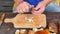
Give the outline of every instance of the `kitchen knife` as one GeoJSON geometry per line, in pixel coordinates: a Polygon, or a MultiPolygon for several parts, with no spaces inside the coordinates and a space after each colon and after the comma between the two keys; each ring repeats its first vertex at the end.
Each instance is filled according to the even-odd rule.
{"type": "Polygon", "coordinates": [[[0,19],[0,27],[2,23],[5,16],[5,14],[3,13],[0,19]]]}

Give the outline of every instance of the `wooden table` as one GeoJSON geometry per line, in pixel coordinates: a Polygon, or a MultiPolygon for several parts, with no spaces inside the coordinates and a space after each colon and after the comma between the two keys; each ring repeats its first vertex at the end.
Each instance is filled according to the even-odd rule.
{"type": "MultiPolygon", "coordinates": [[[[2,34],[14,34],[16,30],[16,28],[14,28],[13,24],[9,23],[10,24],[7,24],[3,22],[2,26],[0,28],[0,33],[2,34]],[[7,33],[7,28],[10,27],[12,29],[8,32],[7,33]],[[3,33],[3,32],[4,32],[5,33],[3,33]]],[[[54,13],[48,12],[46,13],[45,13],[47,18],[47,22],[51,21],[52,20],[57,19],[57,21],[60,20],[60,13],[56,13],[52,12],[54,13]]],[[[16,14],[10,13],[6,13],[5,19],[6,18],[14,18],[12,17],[16,16],[16,14]]],[[[0,15],[2,14],[1,12],[0,15]]]]}

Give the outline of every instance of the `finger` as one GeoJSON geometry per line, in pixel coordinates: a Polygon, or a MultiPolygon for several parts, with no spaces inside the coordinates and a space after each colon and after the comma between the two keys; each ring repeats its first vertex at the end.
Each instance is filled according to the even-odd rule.
{"type": "Polygon", "coordinates": [[[24,8],[26,13],[27,12],[29,11],[29,7],[28,4],[25,4],[24,8]]]}
{"type": "Polygon", "coordinates": [[[26,12],[27,11],[26,8],[23,8],[23,12],[26,12]]]}
{"type": "Polygon", "coordinates": [[[40,13],[44,12],[45,8],[46,7],[42,7],[37,11],[33,11],[36,13],[40,13]]]}
{"type": "Polygon", "coordinates": [[[23,13],[23,11],[21,9],[17,12],[19,13],[23,13]]]}
{"type": "Polygon", "coordinates": [[[38,14],[40,12],[38,11],[33,11],[33,13],[38,14]]]}
{"type": "Polygon", "coordinates": [[[25,12],[26,12],[26,10],[25,6],[22,6],[22,11],[25,12]]]}
{"type": "Polygon", "coordinates": [[[23,5],[24,4],[21,4],[17,6],[16,9],[18,13],[23,13],[23,7],[22,9],[23,5]]]}
{"type": "Polygon", "coordinates": [[[36,10],[40,9],[40,5],[39,4],[35,7],[35,11],[36,10]]]}
{"type": "Polygon", "coordinates": [[[26,6],[26,12],[29,12],[29,6],[26,6]]]}
{"type": "Polygon", "coordinates": [[[32,13],[32,14],[37,16],[41,14],[33,12],[32,13]]]}
{"type": "Polygon", "coordinates": [[[43,13],[45,9],[46,8],[41,8],[41,9],[37,11],[33,11],[32,14],[37,15],[39,15],[43,13]]]}
{"type": "Polygon", "coordinates": [[[29,7],[27,6],[25,8],[27,13],[29,11],[29,7]]]}
{"type": "Polygon", "coordinates": [[[28,7],[24,5],[23,7],[22,5],[22,10],[23,12],[27,12],[28,11],[28,7]]]}
{"type": "Polygon", "coordinates": [[[34,13],[40,13],[40,11],[34,11],[34,13]]]}
{"type": "Polygon", "coordinates": [[[25,12],[29,12],[29,9],[31,5],[29,3],[25,2],[24,6],[25,6],[24,10],[25,8],[25,12]]]}
{"type": "Polygon", "coordinates": [[[23,13],[22,9],[20,8],[18,9],[17,10],[18,13],[23,13]]]}
{"type": "Polygon", "coordinates": [[[24,13],[25,11],[24,7],[22,5],[21,9],[20,7],[21,13],[24,13]]]}
{"type": "Polygon", "coordinates": [[[41,9],[39,11],[40,14],[44,12],[45,11],[45,7],[41,7],[41,9]]]}
{"type": "Polygon", "coordinates": [[[38,12],[39,14],[39,10],[41,9],[37,10],[32,11],[37,14],[38,12]]]}

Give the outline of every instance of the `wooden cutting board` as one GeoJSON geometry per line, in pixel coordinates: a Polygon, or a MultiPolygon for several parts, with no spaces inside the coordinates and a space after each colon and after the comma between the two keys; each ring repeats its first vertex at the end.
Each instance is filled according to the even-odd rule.
{"type": "Polygon", "coordinates": [[[5,18],[4,22],[7,23],[13,23],[15,28],[39,28],[40,26],[40,25],[45,28],[46,26],[46,18],[45,14],[42,14],[38,16],[31,14],[18,14],[13,18],[5,18]]]}

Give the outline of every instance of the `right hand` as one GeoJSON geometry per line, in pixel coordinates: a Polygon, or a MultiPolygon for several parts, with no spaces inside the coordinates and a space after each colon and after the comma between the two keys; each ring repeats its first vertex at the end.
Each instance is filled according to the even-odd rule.
{"type": "Polygon", "coordinates": [[[23,1],[23,2],[19,4],[16,8],[18,13],[21,13],[28,12],[31,5],[28,3],[23,1]]]}

